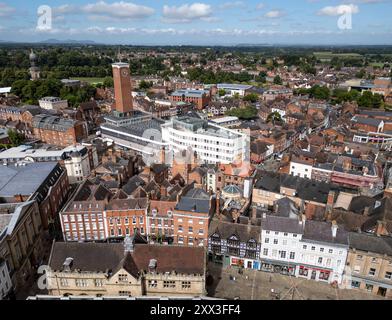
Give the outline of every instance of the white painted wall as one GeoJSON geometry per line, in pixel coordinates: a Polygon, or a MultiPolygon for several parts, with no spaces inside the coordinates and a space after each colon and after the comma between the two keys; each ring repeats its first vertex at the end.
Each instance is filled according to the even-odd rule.
{"type": "Polygon", "coordinates": [[[290,164],[290,175],[302,177],[300,178],[306,178],[310,179],[311,178],[312,170],[313,166],[311,165],[300,163],[293,161],[291,161],[290,164]]]}

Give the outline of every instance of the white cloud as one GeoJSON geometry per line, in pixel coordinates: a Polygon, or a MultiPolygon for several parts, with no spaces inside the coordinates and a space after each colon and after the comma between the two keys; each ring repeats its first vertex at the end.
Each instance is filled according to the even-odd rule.
{"type": "Polygon", "coordinates": [[[109,4],[103,1],[100,1],[94,4],[87,4],[81,9],[86,13],[94,15],[99,15],[108,16],[116,18],[145,18],[150,16],[154,14],[155,10],[149,7],[135,4],[130,2],[126,2],[122,1],[109,4]]]}
{"type": "Polygon", "coordinates": [[[346,13],[350,13],[355,14],[359,12],[359,8],[358,6],[353,4],[348,4],[350,5],[329,6],[323,8],[317,12],[318,15],[325,16],[337,16],[342,15],[346,13]]]}
{"type": "Polygon", "coordinates": [[[258,3],[256,7],[257,10],[261,10],[264,9],[265,5],[264,3],[258,3]]]}
{"type": "Polygon", "coordinates": [[[67,4],[57,7],[53,8],[53,13],[56,15],[72,14],[76,13],[81,9],[76,6],[67,4]]]}
{"type": "Polygon", "coordinates": [[[12,7],[5,3],[0,3],[0,17],[7,17],[12,14],[15,13],[16,9],[12,7]]]}
{"type": "Polygon", "coordinates": [[[231,2],[226,2],[220,5],[219,4],[219,8],[224,10],[225,9],[242,8],[246,7],[245,6],[245,3],[242,1],[229,1],[231,2]]]}
{"type": "Polygon", "coordinates": [[[194,3],[192,4],[185,4],[178,7],[165,5],[163,8],[163,21],[170,23],[186,23],[191,22],[195,20],[200,20],[207,19],[211,18],[212,12],[212,8],[210,5],[202,3],[194,3]]]}
{"type": "Polygon", "coordinates": [[[284,14],[284,12],[280,10],[274,10],[267,12],[264,16],[267,18],[279,18],[283,16],[284,14]]]}

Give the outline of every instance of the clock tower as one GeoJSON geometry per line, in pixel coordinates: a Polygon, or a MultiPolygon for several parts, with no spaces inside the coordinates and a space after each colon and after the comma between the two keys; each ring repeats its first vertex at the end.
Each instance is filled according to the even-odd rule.
{"type": "Polygon", "coordinates": [[[130,112],[133,110],[132,93],[131,83],[130,72],[129,64],[120,62],[121,63],[116,63],[112,65],[113,73],[114,88],[115,98],[115,107],[117,112],[121,114],[125,114],[130,112]]]}

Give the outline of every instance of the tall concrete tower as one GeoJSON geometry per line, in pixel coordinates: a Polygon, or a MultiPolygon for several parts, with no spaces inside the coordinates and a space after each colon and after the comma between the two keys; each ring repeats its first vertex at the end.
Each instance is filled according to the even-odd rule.
{"type": "Polygon", "coordinates": [[[37,65],[37,55],[31,49],[31,52],[29,56],[30,64],[31,66],[29,70],[30,71],[31,79],[32,80],[38,80],[40,77],[40,70],[38,66],[37,65]]]}
{"type": "Polygon", "coordinates": [[[115,97],[115,101],[116,111],[119,113],[127,113],[133,110],[132,91],[130,73],[130,69],[129,64],[120,62],[112,64],[113,72],[114,87],[115,97]]]}

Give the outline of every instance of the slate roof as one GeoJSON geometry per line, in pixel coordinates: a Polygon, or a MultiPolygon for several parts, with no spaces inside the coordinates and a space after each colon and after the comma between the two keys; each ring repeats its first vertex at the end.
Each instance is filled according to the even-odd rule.
{"type": "Polygon", "coordinates": [[[58,131],[64,132],[71,128],[73,128],[77,123],[77,121],[62,118],[57,116],[53,116],[44,114],[39,114],[35,116],[34,115],[32,122],[32,126],[35,128],[58,131]]]}
{"type": "Polygon", "coordinates": [[[114,273],[122,267],[136,277],[141,270],[148,270],[148,266],[151,259],[157,259],[157,272],[162,273],[176,271],[177,273],[194,274],[204,274],[204,248],[196,247],[162,246],[158,245],[138,244],[134,244],[134,251],[130,254],[124,254],[124,243],[71,243],[57,242],[53,244],[49,265],[51,269],[59,271],[63,269],[63,264],[67,257],[73,258],[72,270],[103,272],[107,272],[110,270],[114,273]]]}
{"type": "Polygon", "coordinates": [[[201,213],[209,213],[210,209],[210,197],[208,193],[201,189],[197,188],[193,188],[186,193],[176,205],[175,209],[181,211],[187,211],[201,213]]]}
{"type": "Polygon", "coordinates": [[[17,194],[30,195],[37,191],[51,173],[58,166],[57,162],[39,162],[35,163],[30,163],[24,166],[16,166],[12,165],[4,166],[0,166],[0,196],[5,197],[12,197],[17,194]]]}
{"type": "Polygon", "coordinates": [[[290,199],[286,197],[283,198],[278,200],[274,203],[276,206],[276,215],[283,217],[297,216],[299,215],[299,211],[297,207],[296,206],[295,202],[290,199]]]}
{"type": "Polygon", "coordinates": [[[363,230],[365,231],[369,230],[373,228],[377,225],[378,221],[382,221],[386,222],[386,228],[388,232],[392,232],[392,199],[390,198],[383,198],[379,206],[370,211],[369,215],[369,219],[365,222],[363,226],[363,230]]]}
{"type": "Polygon", "coordinates": [[[129,179],[127,183],[122,187],[122,189],[126,194],[131,195],[139,186],[143,186],[146,184],[144,180],[138,176],[133,176],[133,177],[129,179]]]}
{"type": "Polygon", "coordinates": [[[378,127],[383,121],[379,119],[369,118],[357,116],[356,116],[351,119],[352,122],[362,124],[378,127]]]}
{"type": "Polygon", "coordinates": [[[215,219],[211,221],[209,229],[209,235],[210,237],[215,234],[218,233],[221,239],[227,239],[234,235],[239,236],[240,241],[245,243],[252,239],[259,243],[261,232],[260,227],[251,225],[240,224],[236,224],[231,222],[226,222],[215,219]]]}
{"type": "Polygon", "coordinates": [[[348,232],[341,227],[338,228],[337,233],[335,238],[333,237],[332,232],[332,222],[323,222],[319,221],[307,220],[305,224],[304,233],[302,237],[303,241],[304,240],[319,242],[324,242],[328,243],[344,245],[348,245],[348,232]]]}
{"type": "Polygon", "coordinates": [[[373,208],[375,204],[376,200],[373,198],[365,196],[357,196],[352,199],[350,204],[348,210],[359,214],[362,214],[364,210],[366,207],[370,207],[373,208]]]}
{"type": "Polygon", "coordinates": [[[111,200],[107,206],[106,207],[107,210],[128,210],[126,209],[141,210],[146,209],[148,205],[148,202],[146,198],[142,198],[140,199],[119,199],[111,200]]]}
{"type": "Polygon", "coordinates": [[[349,238],[350,248],[351,248],[367,252],[377,253],[382,255],[387,254],[388,256],[392,256],[392,237],[382,237],[369,234],[352,232],[349,234],[349,238]]]}
{"type": "Polygon", "coordinates": [[[256,183],[255,186],[256,189],[260,189],[276,193],[280,193],[280,188],[282,187],[296,190],[296,196],[304,200],[313,201],[321,203],[326,203],[330,190],[333,189],[333,185],[326,183],[298,177],[286,174],[282,174],[273,172],[267,172],[263,171],[260,178],[256,183]]]}
{"type": "Polygon", "coordinates": [[[263,217],[261,223],[262,230],[266,230],[291,233],[302,234],[303,232],[303,225],[301,225],[298,219],[292,219],[285,217],[283,217],[267,215],[264,219],[263,217]]]}

